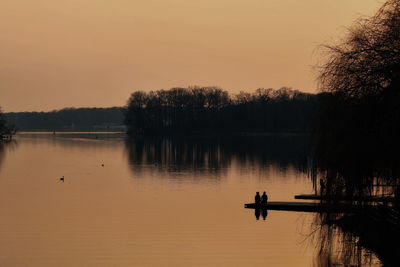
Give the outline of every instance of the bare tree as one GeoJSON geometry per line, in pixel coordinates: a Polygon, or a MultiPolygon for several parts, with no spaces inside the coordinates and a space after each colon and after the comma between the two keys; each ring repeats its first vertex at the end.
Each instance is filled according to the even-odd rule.
{"type": "Polygon", "coordinates": [[[354,99],[368,97],[382,98],[387,94],[399,94],[400,88],[400,0],[389,0],[384,4],[374,16],[367,18],[361,18],[349,29],[349,33],[346,39],[340,44],[331,46],[324,46],[328,58],[322,68],[319,78],[321,91],[337,93],[347,99],[354,99]]]}

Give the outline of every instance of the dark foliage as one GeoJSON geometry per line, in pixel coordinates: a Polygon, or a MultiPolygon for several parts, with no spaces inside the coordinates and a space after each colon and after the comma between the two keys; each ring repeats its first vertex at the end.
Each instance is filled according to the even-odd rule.
{"type": "Polygon", "coordinates": [[[2,112],[1,111],[0,109],[0,135],[2,135],[6,129],[6,121],[4,116],[2,112]]]}
{"type": "Polygon", "coordinates": [[[317,150],[321,166],[331,170],[330,174],[336,185],[348,183],[346,187],[367,184],[364,180],[373,180],[377,178],[389,178],[394,179],[400,177],[399,159],[396,155],[400,148],[400,141],[398,137],[400,129],[400,0],[388,0],[374,16],[360,19],[349,30],[349,35],[342,43],[332,46],[326,46],[327,52],[327,59],[320,76],[321,88],[324,92],[319,110],[317,150]]]}
{"type": "Polygon", "coordinates": [[[322,89],[339,95],[344,99],[348,101],[354,101],[371,97],[377,102],[382,100],[389,101],[389,97],[399,95],[400,78],[400,0],[388,0],[381,8],[374,17],[359,19],[349,30],[349,34],[343,43],[335,46],[326,46],[328,58],[326,63],[323,67],[320,78],[322,89]]]}
{"type": "Polygon", "coordinates": [[[160,90],[147,93],[140,91],[134,92],[129,98],[125,120],[129,134],[164,134],[185,133],[194,134],[198,133],[235,132],[249,133],[254,132],[310,132],[316,101],[316,95],[304,93],[287,88],[282,88],[278,90],[268,89],[259,89],[252,94],[243,92],[233,96],[226,91],[213,87],[190,87],[188,88],[173,88],[169,90],[160,90]]]}
{"type": "Polygon", "coordinates": [[[379,136],[389,137],[393,140],[399,130],[400,112],[400,0],[390,0],[384,4],[374,17],[359,20],[350,30],[348,37],[343,43],[335,46],[327,46],[328,58],[326,63],[323,67],[320,77],[321,89],[333,94],[327,103],[328,110],[325,110],[327,119],[334,119],[333,123],[324,123],[320,129],[336,133],[350,133],[354,132],[379,136]]]}
{"type": "Polygon", "coordinates": [[[16,132],[16,127],[8,122],[6,118],[0,108],[0,140],[7,139],[11,139],[12,135],[14,135],[16,132]]]}
{"type": "Polygon", "coordinates": [[[48,112],[29,112],[7,113],[6,115],[8,120],[17,126],[19,130],[26,131],[40,130],[51,131],[73,131],[77,130],[81,131],[106,130],[123,130],[123,108],[117,107],[111,108],[68,108],[56,111],[48,112]]]}
{"type": "MultiPolygon", "coordinates": [[[[348,201],[355,205],[359,205],[360,212],[365,203],[359,200],[366,196],[396,196],[395,192],[400,188],[400,159],[397,155],[400,148],[400,141],[398,137],[400,129],[400,0],[388,0],[374,16],[360,19],[349,30],[349,34],[343,42],[337,45],[325,47],[327,53],[326,63],[322,67],[320,78],[322,92],[320,99],[316,131],[316,158],[312,173],[314,180],[323,179],[326,188],[315,191],[329,196],[329,201],[335,201],[335,196],[349,196],[359,201],[348,201]]],[[[393,220],[393,214],[398,214],[399,208],[394,204],[374,210],[362,212],[354,215],[338,214],[317,215],[318,225],[322,225],[324,237],[321,248],[323,259],[321,266],[331,266],[331,258],[332,244],[339,244],[338,250],[344,252],[340,261],[349,266],[357,262],[361,266],[362,247],[374,252],[385,266],[398,266],[398,245],[395,241],[399,238],[398,230],[399,224],[398,218],[393,220]],[[343,233],[342,239],[335,243],[331,238],[337,225],[343,233]]]]}

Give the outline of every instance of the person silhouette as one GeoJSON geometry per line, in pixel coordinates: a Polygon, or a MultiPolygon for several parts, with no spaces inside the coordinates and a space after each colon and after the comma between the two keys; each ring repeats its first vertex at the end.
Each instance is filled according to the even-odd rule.
{"type": "Polygon", "coordinates": [[[261,197],[261,204],[267,204],[268,198],[268,197],[265,191],[264,191],[261,197]]]}
{"type": "Polygon", "coordinates": [[[261,196],[260,196],[259,192],[256,192],[255,199],[255,204],[259,204],[261,200],[261,196]]]}
{"type": "Polygon", "coordinates": [[[256,220],[259,220],[260,216],[260,209],[256,208],[255,210],[255,214],[256,220]]]}

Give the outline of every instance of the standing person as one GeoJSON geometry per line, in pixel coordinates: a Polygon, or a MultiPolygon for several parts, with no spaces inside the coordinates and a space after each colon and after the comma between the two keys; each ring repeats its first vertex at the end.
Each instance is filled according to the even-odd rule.
{"type": "Polygon", "coordinates": [[[256,192],[255,199],[255,204],[259,204],[261,200],[261,196],[260,196],[259,192],[256,192]]]}
{"type": "Polygon", "coordinates": [[[268,197],[265,191],[264,191],[261,197],[261,203],[263,204],[267,204],[268,198],[268,197]]]}

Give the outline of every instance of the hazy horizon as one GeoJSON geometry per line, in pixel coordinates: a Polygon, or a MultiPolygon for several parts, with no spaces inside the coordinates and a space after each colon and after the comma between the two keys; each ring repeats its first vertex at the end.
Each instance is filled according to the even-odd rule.
{"type": "MultiPolygon", "coordinates": [[[[15,113],[34,112],[53,112],[62,110],[67,109],[88,109],[101,108],[105,109],[118,108],[122,108],[127,107],[128,102],[130,95],[129,95],[125,103],[121,105],[105,106],[66,106],[54,109],[46,110],[30,110],[10,111],[2,110],[2,112],[7,113],[15,113]]],[[[278,89],[283,89],[283,88],[296,90],[304,93],[313,94],[318,92],[307,92],[293,88],[286,87],[282,87],[280,88],[264,88],[267,89],[272,89],[276,91],[278,91],[278,89]]],[[[226,89],[217,87],[218,88],[228,92],[233,98],[236,93],[226,89]]],[[[257,91],[255,90],[241,90],[241,92],[236,92],[239,94],[242,92],[247,93],[254,93],[257,91]]],[[[182,88],[191,88],[192,86],[187,87],[179,87],[182,88]]],[[[169,89],[164,89],[167,91],[174,88],[167,88],[169,89]]],[[[156,92],[158,90],[148,90],[156,92]]],[[[203,88],[208,87],[214,87],[212,86],[206,86],[203,88]]],[[[197,87],[199,86],[194,86],[192,87],[197,87]]],[[[133,93],[134,91],[130,92],[133,93]]],[[[2,108],[1,105],[0,108],[2,108]]]]}
{"type": "Polygon", "coordinates": [[[0,105],[5,112],[35,111],[47,111],[69,107],[101,107],[124,106],[132,91],[139,90],[147,91],[194,85],[205,86],[217,86],[235,93],[242,91],[253,91],[260,87],[277,89],[284,86],[307,92],[316,92],[315,72],[312,67],[318,60],[317,46],[321,44],[330,43],[341,38],[349,25],[358,17],[372,15],[382,3],[376,0],[364,0],[324,2],[313,0],[300,1],[286,0],[259,1],[251,0],[190,2],[181,0],[115,1],[53,1],[45,0],[20,2],[9,0],[3,0],[0,4],[1,55],[0,72],[0,105]]]}

